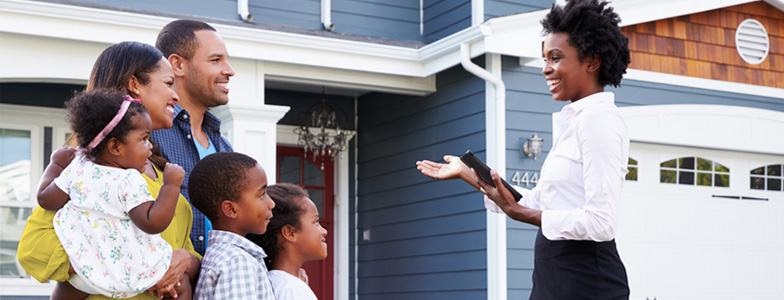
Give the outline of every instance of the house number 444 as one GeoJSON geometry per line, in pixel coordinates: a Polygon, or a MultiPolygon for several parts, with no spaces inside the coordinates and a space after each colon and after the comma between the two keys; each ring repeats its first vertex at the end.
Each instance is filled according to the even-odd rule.
{"type": "Polygon", "coordinates": [[[522,186],[523,184],[527,187],[533,185],[537,185],[539,178],[537,177],[539,177],[538,173],[534,172],[533,175],[529,175],[529,172],[525,172],[521,177],[520,171],[516,172],[515,172],[511,180],[514,184],[518,186],[522,186]]]}

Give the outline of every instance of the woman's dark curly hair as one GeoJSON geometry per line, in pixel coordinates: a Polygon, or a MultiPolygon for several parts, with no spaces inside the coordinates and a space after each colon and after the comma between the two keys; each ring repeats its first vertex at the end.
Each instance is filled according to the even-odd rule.
{"type": "Polygon", "coordinates": [[[300,230],[300,218],[305,211],[303,204],[303,200],[309,197],[307,191],[297,185],[286,183],[280,183],[270,186],[267,190],[270,197],[275,203],[273,210],[273,216],[268,225],[266,232],[262,235],[249,234],[247,238],[263,248],[266,254],[265,262],[269,268],[281,249],[278,243],[278,237],[283,227],[287,225],[292,225],[296,231],[300,230]]]}
{"type": "Polygon", "coordinates": [[[570,44],[578,49],[580,60],[597,55],[601,58],[601,69],[599,74],[598,83],[602,86],[612,85],[618,87],[630,61],[630,55],[628,47],[628,38],[622,34],[618,25],[621,20],[619,15],[613,11],[606,1],[592,0],[569,0],[564,7],[559,6],[554,4],[551,10],[540,23],[544,26],[543,34],[558,33],[568,33],[570,44]]]}
{"type": "Polygon", "coordinates": [[[132,102],[121,120],[114,128],[98,145],[91,149],[86,149],[92,140],[101,132],[117,113],[125,99],[125,93],[111,89],[97,89],[78,93],[66,103],[67,119],[73,132],[76,136],[78,146],[84,149],[85,156],[89,159],[94,159],[106,146],[108,141],[113,138],[123,142],[129,132],[134,129],[133,117],[147,112],[146,108],[138,102],[132,102]]]}

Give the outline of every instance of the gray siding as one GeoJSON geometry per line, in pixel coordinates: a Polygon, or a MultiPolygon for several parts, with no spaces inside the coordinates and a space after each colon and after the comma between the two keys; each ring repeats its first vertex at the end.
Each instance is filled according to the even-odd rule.
{"type": "MultiPolygon", "coordinates": [[[[523,175],[526,171],[531,175],[538,173],[547,154],[552,145],[552,127],[551,114],[560,110],[563,104],[553,101],[540,70],[532,68],[521,68],[516,58],[504,57],[502,78],[507,88],[506,141],[507,139],[506,151],[507,169],[505,179],[510,182],[516,171],[523,175]],[[543,140],[542,152],[538,159],[534,160],[521,154],[521,139],[526,140],[532,136],[536,132],[543,140]]],[[[526,224],[507,218],[507,271],[508,299],[528,299],[532,286],[531,278],[533,267],[533,245],[538,227],[526,224]]]]}
{"type": "MultiPolygon", "coordinates": [[[[504,57],[502,76],[507,88],[507,127],[506,138],[507,170],[506,179],[510,180],[516,171],[534,173],[539,171],[548,151],[552,146],[552,113],[559,111],[566,103],[557,102],[552,99],[540,69],[520,66],[517,58],[504,57]],[[520,138],[527,139],[536,131],[544,140],[543,152],[537,162],[520,154],[520,138]]],[[[714,104],[750,107],[779,111],[784,111],[784,102],[780,99],[723,92],[623,79],[621,88],[606,88],[616,94],[616,106],[679,104],[714,104]]],[[[508,299],[528,299],[532,285],[531,276],[533,265],[533,249],[537,228],[507,218],[508,299]]]]}
{"type": "MultiPolygon", "coordinates": [[[[231,20],[240,20],[237,10],[237,4],[236,0],[170,0],[166,1],[152,0],[137,0],[133,1],[121,0],[74,0],[73,3],[82,3],[99,7],[114,8],[121,8],[151,12],[199,17],[213,18],[231,20]]],[[[248,2],[253,3],[257,1],[252,0],[248,2]]]]}
{"type": "Polygon", "coordinates": [[[372,0],[332,0],[332,20],[335,32],[379,37],[402,40],[421,41],[420,28],[420,5],[418,0],[402,0],[394,1],[372,0]]]}
{"type": "Polygon", "coordinates": [[[549,9],[555,1],[551,0],[485,0],[485,20],[495,17],[527,12],[545,9],[549,9]]]}
{"type": "Polygon", "coordinates": [[[438,74],[438,92],[426,97],[373,94],[359,100],[358,146],[358,240],[358,296],[363,299],[486,299],[486,216],[480,196],[468,185],[459,181],[436,181],[420,174],[414,163],[420,159],[440,160],[445,153],[459,154],[470,148],[484,158],[485,151],[484,110],[484,82],[457,67],[438,74]],[[366,229],[370,230],[371,241],[362,241],[362,232],[366,229]]]}
{"type": "MultiPolygon", "coordinates": [[[[146,0],[129,1],[121,0],[76,0],[75,2],[110,8],[120,8],[186,16],[193,16],[197,18],[208,18],[237,21],[241,19],[238,13],[236,0],[172,0],[168,1],[146,0]]],[[[322,29],[320,19],[320,0],[289,0],[285,1],[271,0],[250,0],[248,9],[253,16],[253,23],[274,24],[309,29],[322,29]]]]}
{"type": "MultiPolygon", "coordinates": [[[[105,7],[121,8],[178,15],[237,21],[241,20],[238,13],[236,0],[177,0],[167,1],[145,0],[130,1],[118,0],[77,0],[77,2],[105,7]]],[[[248,9],[253,16],[252,23],[274,24],[316,30],[322,29],[320,18],[320,0],[289,0],[285,1],[271,0],[250,0],[248,9]]]]}
{"type": "MultiPolygon", "coordinates": [[[[253,16],[253,23],[275,24],[300,28],[318,30],[322,29],[320,11],[320,0],[288,0],[284,1],[276,0],[249,0],[249,11],[253,16]]],[[[232,0],[235,4],[234,9],[234,20],[239,19],[236,9],[236,0],[232,0]]]]}
{"type": "Polygon", "coordinates": [[[423,0],[423,42],[428,43],[436,41],[471,26],[471,0],[423,0]]]}

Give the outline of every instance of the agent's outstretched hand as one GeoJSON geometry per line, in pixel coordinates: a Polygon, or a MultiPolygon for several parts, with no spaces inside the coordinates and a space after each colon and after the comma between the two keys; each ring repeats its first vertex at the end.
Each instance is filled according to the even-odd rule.
{"type": "Polygon", "coordinates": [[[432,178],[441,180],[462,178],[461,179],[469,178],[467,176],[473,176],[469,168],[461,161],[459,157],[450,155],[445,155],[444,159],[448,164],[432,162],[428,160],[418,161],[416,162],[418,171],[419,170],[425,175],[432,178]]]}

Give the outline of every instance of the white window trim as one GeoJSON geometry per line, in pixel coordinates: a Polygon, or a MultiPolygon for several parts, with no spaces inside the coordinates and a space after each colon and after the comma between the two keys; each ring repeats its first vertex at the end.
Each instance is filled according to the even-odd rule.
{"type": "MultiPolygon", "coordinates": [[[[38,179],[42,173],[42,161],[36,161],[36,158],[42,157],[43,149],[42,129],[38,126],[14,124],[15,123],[2,122],[4,123],[0,123],[0,128],[7,129],[29,131],[30,133],[30,158],[31,164],[30,169],[30,198],[34,197],[38,179]]],[[[0,207],[20,207],[29,208],[34,207],[38,204],[32,198],[31,201],[24,202],[16,201],[0,201],[0,207]]],[[[6,119],[3,112],[0,116],[5,121],[6,119]]]]}
{"type": "Polygon", "coordinates": [[[751,171],[761,167],[762,167],[765,171],[768,166],[775,165],[782,165],[782,163],[771,163],[769,164],[761,165],[757,167],[752,166],[747,172],[749,173],[749,177],[752,178],[760,178],[764,180],[765,181],[764,186],[765,189],[751,189],[751,186],[749,182],[749,189],[754,191],[758,191],[777,192],[781,193],[783,191],[777,190],[768,190],[767,187],[767,181],[769,178],[772,179],[782,179],[782,176],[774,176],[766,174],[766,172],[763,172],[763,174],[752,174],[750,173],[751,171]]]}
{"type": "Polygon", "coordinates": [[[715,185],[715,178],[712,176],[719,175],[727,175],[729,179],[732,179],[731,173],[733,173],[731,168],[727,167],[726,163],[720,163],[716,160],[699,155],[686,156],[676,157],[659,162],[659,172],[664,171],[675,171],[677,175],[676,178],[676,182],[672,183],[665,182],[661,182],[661,176],[659,179],[659,184],[674,185],[679,185],[696,187],[719,188],[729,188],[732,186],[728,185],[727,187],[715,185]],[[684,169],[679,166],[673,167],[665,167],[661,166],[662,163],[673,160],[678,160],[685,158],[694,158],[695,169],[684,169]],[[693,184],[683,184],[679,182],[680,176],[680,172],[689,172],[694,173],[695,181],[693,184]],[[712,177],[711,182],[711,186],[699,185],[696,180],[697,174],[710,174],[712,177]],[[698,159],[701,159],[711,161],[712,166],[712,170],[698,170],[696,165],[698,159]],[[721,165],[727,168],[730,171],[726,172],[715,171],[715,165],[721,165]]]}
{"type": "MultiPolygon", "coordinates": [[[[58,109],[5,104],[0,104],[0,127],[4,128],[26,130],[31,130],[31,180],[30,187],[32,196],[37,187],[38,180],[43,172],[43,150],[44,145],[43,134],[43,128],[47,126],[53,128],[53,133],[59,136],[53,136],[53,143],[63,143],[62,133],[68,132],[68,126],[64,119],[65,109],[58,109]]],[[[43,284],[32,278],[3,277],[0,281],[0,295],[29,296],[49,296],[54,285],[52,282],[43,284]]],[[[21,205],[17,202],[2,202],[0,206],[13,207],[34,207],[38,204],[34,201],[21,205]]]]}

